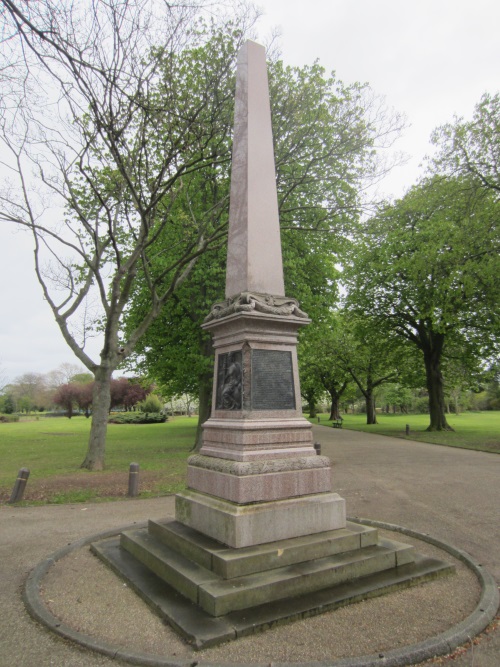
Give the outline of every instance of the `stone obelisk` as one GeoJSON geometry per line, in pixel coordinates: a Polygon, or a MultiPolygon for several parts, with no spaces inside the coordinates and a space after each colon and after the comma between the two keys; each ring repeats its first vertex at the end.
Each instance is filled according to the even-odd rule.
{"type": "Polygon", "coordinates": [[[190,458],[188,469],[188,491],[178,494],[176,501],[176,520],[227,545],[237,548],[345,527],[345,502],[331,490],[331,471],[329,458],[317,456],[313,444],[311,424],[302,417],[296,346],[298,329],[310,321],[295,299],[285,297],[270,107],[265,48],[249,40],[241,49],[238,57],[231,186],[226,287],[226,301],[215,304],[203,327],[212,332],[216,356],[211,417],[204,425],[201,453],[190,458]]]}

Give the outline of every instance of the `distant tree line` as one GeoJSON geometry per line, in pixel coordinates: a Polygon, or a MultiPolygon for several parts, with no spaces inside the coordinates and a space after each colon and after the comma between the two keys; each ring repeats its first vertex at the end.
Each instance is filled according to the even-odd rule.
{"type": "MultiPolygon", "coordinates": [[[[63,409],[70,419],[76,410],[88,417],[92,414],[93,391],[93,380],[90,374],[79,371],[79,367],[69,364],[64,364],[58,369],[47,374],[35,373],[26,373],[4,386],[0,392],[0,413],[11,414],[17,412],[21,413],[44,412],[55,409],[63,409]]],[[[151,393],[154,387],[149,381],[136,378],[123,377],[111,380],[111,395],[110,410],[117,409],[130,411],[141,405],[151,393]]],[[[157,397],[151,396],[153,400],[161,404],[157,397]]],[[[150,412],[156,411],[156,406],[153,410],[150,406],[150,412]]]]}

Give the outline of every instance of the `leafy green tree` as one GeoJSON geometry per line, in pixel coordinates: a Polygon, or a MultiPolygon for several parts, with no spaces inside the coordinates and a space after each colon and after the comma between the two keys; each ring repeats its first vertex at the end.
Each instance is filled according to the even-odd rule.
{"type": "Polygon", "coordinates": [[[51,393],[47,386],[46,378],[43,374],[30,372],[17,377],[6,388],[7,393],[11,395],[16,404],[17,410],[28,413],[35,409],[42,410],[48,408],[51,403],[51,393]]]}
{"type": "Polygon", "coordinates": [[[189,177],[198,170],[218,168],[220,153],[217,145],[227,143],[228,113],[233,95],[232,76],[235,52],[253,16],[247,10],[233,18],[227,5],[221,9],[226,17],[206,26],[199,22],[199,3],[152,3],[147,0],[112,0],[76,3],[69,0],[3,1],[2,19],[10,36],[0,57],[0,75],[8,103],[2,105],[0,120],[2,160],[7,161],[12,178],[17,177],[17,189],[6,183],[0,199],[0,218],[27,229],[33,238],[36,275],[64,338],[76,356],[94,376],[93,412],[88,451],[82,466],[93,470],[103,469],[112,372],[125,361],[175,291],[184,282],[201,254],[227,232],[215,202],[209,210],[190,205],[189,177]],[[139,275],[149,303],[134,327],[124,332],[129,303],[139,275]],[[98,330],[104,341],[98,358],[91,358],[85,348],[88,338],[98,330]],[[165,240],[164,251],[157,246],[160,236],[165,240]],[[179,215],[181,199],[185,214],[179,215]]]}
{"type": "Polygon", "coordinates": [[[377,424],[376,403],[376,392],[383,384],[394,381],[398,378],[400,369],[402,365],[402,356],[398,346],[379,330],[372,328],[371,323],[364,318],[349,318],[346,323],[347,331],[344,337],[343,347],[338,351],[342,363],[351,376],[365,400],[365,407],[368,425],[377,424]]]}
{"type": "Polygon", "coordinates": [[[381,403],[385,404],[387,414],[391,408],[394,413],[399,409],[402,414],[409,414],[413,400],[413,393],[411,389],[398,383],[390,383],[384,387],[379,397],[381,403]]]}
{"type": "Polygon", "coordinates": [[[488,189],[478,189],[466,179],[435,177],[416,186],[401,200],[381,211],[379,215],[367,222],[345,274],[348,291],[348,308],[366,319],[367,324],[376,332],[387,332],[417,347],[424,363],[429,400],[430,430],[450,430],[445,415],[444,384],[442,365],[448,351],[462,349],[463,361],[486,358],[489,351],[498,344],[499,325],[498,308],[500,293],[500,265],[498,224],[500,205],[493,191],[488,189]]]}
{"type": "Polygon", "coordinates": [[[12,394],[8,393],[0,396],[0,412],[7,414],[11,414],[15,412],[15,401],[12,394]]]}
{"type": "Polygon", "coordinates": [[[345,364],[343,354],[345,350],[345,333],[343,329],[344,320],[340,314],[329,311],[319,322],[315,322],[300,336],[299,355],[299,363],[301,382],[304,382],[304,378],[316,378],[316,382],[320,384],[323,392],[327,392],[330,399],[330,420],[340,419],[341,401],[352,381],[352,377],[345,364]]]}
{"type": "Polygon", "coordinates": [[[456,176],[473,178],[480,186],[500,192],[500,93],[493,95],[485,93],[475,108],[472,120],[468,121],[457,117],[454,122],[437,128],[433,134],[432,141],[438,148],[438,153],[432,162],[431,168],[436,172],[456,176]]]}

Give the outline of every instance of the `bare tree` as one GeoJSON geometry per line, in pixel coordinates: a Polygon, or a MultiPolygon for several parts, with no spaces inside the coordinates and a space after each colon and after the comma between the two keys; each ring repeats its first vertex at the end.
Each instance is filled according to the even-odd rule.
{"type": "Polygon", "coordinates": [[[219,141],[226,141],[234,52],[255,17],[240,9],[223,23],[212,15],[208,23],[201,22],[198,3],[173,4],[149,0],[37,0],[0,0],[1,40],[0,81],[5,92],[0,112],[2,166],[10,174],[0,194],[0,219],[20,225],[32,233],[36,275],[63,336],[78,359],[95,375],[92,423],[88,451],[82,466],[95,471],[103,468],[112,372],[127,358],[169,298],[188,276],[197,258],[226,234],[225,202],[219,202],[203,215],[175,216],[177,199],[190,197],[182,179],[196,170],[217,167],[219,141]],[[148,307],[141,322],[124,336],[123,325],[138,276],[148,289],[148,307]],[[103,341],[99,359],[91,358],[85,348],[86,339],[98,330],[103,341]],[[224,52],[220,36],[231,34],[234,48],[224,52]],[[169,238],[168,247],[158,248],[158,237],[169,238]]]}

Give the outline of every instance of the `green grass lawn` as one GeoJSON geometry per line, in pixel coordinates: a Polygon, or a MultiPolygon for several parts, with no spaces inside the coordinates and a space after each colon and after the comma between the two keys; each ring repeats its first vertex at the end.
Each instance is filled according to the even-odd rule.
{"type": "MultiPolygon", "coordinates": [[[[93,473],[82,471],[79,467],[85,456],[91,421],[79,416],[71,418],[41,418],[24,422],[0,423],[0,499],[8,500],[20,467],[28,468],[30,472],[26,496],[31,488],[41,489],[33,502],[80,502],[125,496],[130,462],[138,462],[142,476],[140,484],[141,497],[171,493],[185,488],[186,462],[194,442],[197,418],[177,417],[163,424],[123,425],[109,424],[106,452],[106,471],[93,473]]],[[[455,432],[427,433],[428,415],[378,415],[378,425],[367,426],[365,415],[344,415],[344,428],[404,438],[406,424],[410,425],[410,439],[450,446],[454,446],[500,453],[500,412],[465,413],[458,416],[450,415],[448,419],[455,432]]],[[[329,426],[328,415],[322,414],[319,423],[329,426]]]]}
{"type": "MultiPolygon", "coordinates": [[[[366,415],[343,415],[343,428],[415,440],[437,444],[500,453],[500,411],[489,411],[485,412],[468,412],[457,415],[447,415],[448,424],[456,430],[452,432],[430,432],[426,431],[429,424],[429,416],[421,414],[415,415],[407,415],[377,414],[377,425],[366,425],[366,415]],[[405,434],[406,424],[410,424],[410,434],[408,438],[405,434]]],[[[321,414],[320,423],[324,425],[330,425],[327,414],[321,414]]],[[[311,419],[311,423],[317,423],[317,419],[311,419]]]]}
{"type": "MultiPolygon", "coordinates": [[[[163,474],[164,484],[156,485],[155,492],[173,492],[185,486],[186,461],[195,438],[197,418],[177,417],[163,424],[118,425],[109,424],[106,448],[106,470],[102,473],[90,473],[79,468],[85,456],[90,428],[90,420],[78,415],[70,420],[64,417],[56,418],[43,418],[26,422],[0,423],[0,494],[10,493],[20,468],[24,467],[30,470],[29,485],[34,481],[75,474],[96,476],[107,475],[111,472],[127,472],[131,462],[138,462],[142,471],[156,471],[163,474]]],[[[74,500],[86,500],[75,496],[74,500]]],[[[72,501],[71,493],[67,500],[72,501]]]]}

